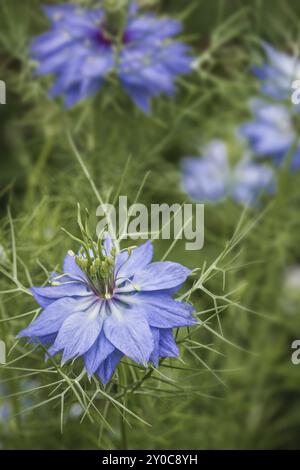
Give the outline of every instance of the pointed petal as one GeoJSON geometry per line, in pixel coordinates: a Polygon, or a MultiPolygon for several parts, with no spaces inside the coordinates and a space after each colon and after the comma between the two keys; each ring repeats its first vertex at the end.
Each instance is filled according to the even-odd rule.
{"type": "Polygon", "coordinates": [[[124,354],[116,349],[115,350],[115,351],[106,358],[101,364],[98,370],[97,369],[97,374],[104,385],[105,384],[111,379],[111,378],[113,374],[116,367],[121,359],[123,355],[124,354]]]}
{"type": "Polygon", "coordinates": [[[171,329],[161,329],[160,332],[159,349],[159,353],[160,357],[178,357],[179,355],[179,349],[174,339],[173,334],[171,329]]]}
{"type": "Polygon", "coordinates": [[[191,270],[177,263],[171,262],[155,262],[148,265],[144,268],[136,273],[133,279],[134,284],[137,285],[140,290],[145,291],[159,290],[168,289],[176,286],[183,283],[191,272],[191,270]]]}
{"type": "Polygon", "coordinates": [[[29,343],[35,344],[39,344],[40,343],[46,346],[51,345],[54,343],[57,335],[56,333],[54,334],[52,334],[38,337],[34,337],[30,338],[29,343]]]}
{"type": "Polygon", "coordinates": [[[100,366],[102,362],[106,360],[109,355],[116,349],[106,338],[102,329],[98,338],[91,348],[86,352],[84,356],[85,364],[85,368],[87,372],[90,376],[94,374],[100,366]]]}
{"type": "Polygon", "coordinates": [[[157,367],[159,362],[159,348],[160,330],[157,328],[151,328],[151,332],[153,337],[154,343],[154,347],[150,357],[150,360],[155,367],[157,367]]]}
{"type": "Polygon", "coordinates": [[[118,349],[135,362],[146,365],[149,360],[154,344],[150,328],[146,319],[141,313],[132,309],[120,309],[114,305],[111,306],[111,315],[107,317],[104,323],[104,332],[107,339],[118,349]]]}
{"type": "Polygon", "coordinates": [[[72,298],[65,297],[54,302],[46,308],[43,311],[31,324],[19,333],[17,337],[29,336],[30,337],[36,337],[43,336],[55,333],[59,330],[66,319],[71,315],[88,307],[92,303],[92,299],[82,302],[79,300],[72,298]]]}
{"type": "Polygon", "coordinates": [[[75,279],[80,281],[87,282],[87,280],[86,276],[82,270],[80,268],[76,262],[75,257],[75,255],[71,254],[67,254],[64,260],[63,269],[64,273],[71,278],[75,279]]]}
{"type": "Polygon", "coordinates": [[[127,302],[129,306],[133,305],[136,310],[138,309],[144,314],[150,326],[158,328],[171,328],[196,325],[197,321],[192,315],[194,308],[191,304],[174,300],[167,293],[155,292],[140,292],[131,296],[122,296],[118,295],[118,298],[127,302]]]}
{"type": "Polygon", "coordinates": [[[95,303],[94,306],[87,311],[77,313],[69,317],[63,324],[59,332],[53,347],[49,349],[49,354],[53,355],[62,350],[65,352],[63,352],[62,363],[64,363],[68,360],[78,356],[80,356],[87,352],[92,346],[100,333],[105,315],[102,314],[102,303],[95,303]]]}
{"type": "Polygon", "coordinates": [[[91,295],[92,291],[90,291],[86,285],[77,281],[73,281],[69,280],[71,281],[61,282],[59,285],[43,287],[34,287],[30,289],[36,299],[40,298],[45,299],[50,302],[64,297],[73,297],[75,296],[82,297],[91,295]]]}
{"type": "Polygon", "coordinates": [[[152,243],[149,239],[147,242],[134,249],[126,259],[124,263],[121,265],[116,274],[117,281],[120,280],[121,282],[131,277],[138,271],[142,269],[148,265],[151,261],[153,257],[153,247],[152,243]]]}

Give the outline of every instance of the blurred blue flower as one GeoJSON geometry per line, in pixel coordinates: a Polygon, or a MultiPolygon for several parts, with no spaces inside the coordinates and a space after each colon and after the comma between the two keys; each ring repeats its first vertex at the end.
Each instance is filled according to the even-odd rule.
{"type": "Polygon", "coordinates": [[[276,99],[284,100],[291,98],[292,90],[292,83],[296,80],[300,80],[300,62],[297,57],[294,57],[279,51],[272,47],[269,43],[263,42],[263,47],[267,56],[268,62],[260,66],[253,67],[253,70],[256,76],[264,82],[261,88],[262,92],[276,99]]]}
{"type": "Polygon", "coordinates": [[[10,415],[10,407],[8,403],[4,404],[0,404],[0,422],[3,422],[8,420],[10,415]]]}
{"type": "Polygon", "coordinates": [[[65,96],[65,106],[69,107],[93,94],[99,89],[110,72],[116,73],[124,89],[137,106],[145,112],[150,112],[150,100],[160,94],[174,95],[175,89],[174,82],[178,75],[189,73],[193,59],[189,56],[190,48],[183,43],[174,41],[173,37],[181,32],[181,22],[171,19],[158,17],[151,13],[139,13],[136,3],[132,2],[128,8],[126,22],[121,34],[111,29],[107,21],[107,16],[104,8],[92,9],[83,9],[71,4],[44,7],[44,11],[51,23],[51,29],[34,40],[31,47],[31,57],[40,63],[36,71],[38,75],[54,74],[57,78],[50,92],[51,98],[60,95],[65,96]]]}
{"type": "Polygon", "coordinates": [[[230,167],[228,160],[227,150],[223,141],[217,140],[213,140],[204,150],[202,158],[198,157],[188,157],[183,160],[182,165],[182,181],[184,190],[189,194],[192,199],[198,202],[218,202],[226,198],[230,197],[237,202],[247,206],[250,206],[255,204],[259,195],[264,191],[270,191],[274,190],[274,182],[272,170],[264,165],[258,164],[245,157],[234,167],[230,167]]]}
{"type": "Polygon", "coordinates": [[[247,139],[254,154],[260,157],[272,157],[275,164],[280,165],[288,155],[290,151],[293,151],[291,162],[291,170],[297,170],[300,166],[300,141],[294,126],[293,117],[297,118],[297,114],[293,115],[293,109],[290,109],[282,104],[272,104],[260,99],[254,99],[251,103],[252,110],[254,115],[254,120],[245,124],[240,127],[239,132],[241,136],[247,139]]]}
{"type": "Polygon", "coordinates": [[[89,375],[97,374],[103,383],[108,382],[121,358],[124,354],[137,363],[145,365],[150,361],[156,366],[160,357],[177,357],[179,352],[172,333],[172,328],[193,325],[197,322],[192,316],[193,308],[190,304],[174,300],[172,296],[186,280],[191,271],[177,263],[169,262],[151,262],[153,254],[153,244],[149,241],[130,251],[126,250],[116,254],[110,238],[106,238],[103,247],[95,256],[69,253],[64,260],[64,275],[56,275],[52,280],[52,287],[36,287],[32,289],[34,297],[44,310],[29,326],[19,333],[18,337],[28,337],[34,342],[39,341],[44,344],[52,344],[48,352],[51,356],[63,350],[62,363],[80,356],[84,357],[85,369],[89,375]]]}

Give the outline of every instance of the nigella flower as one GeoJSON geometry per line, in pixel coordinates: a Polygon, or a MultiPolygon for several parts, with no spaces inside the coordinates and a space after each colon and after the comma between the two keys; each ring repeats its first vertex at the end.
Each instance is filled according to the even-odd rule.
{"type": "Polygon", "coordinates": [[[77,257],[72,252],[66,256],[63,268],[64,274],[52,277],[52,286],[32,288],[32,292],[39,305],[44,309],[40,316],[17,335],[28,337],[34,342],[38,341],[51,346],[47,351],[50,356],[62,351],[62,363],[74,358],[83,357],[86,371],[89,375],[97,374],[103,383],[108,382],[121,358],[125,355],[134,361],[145,366],[150,360],[156,367],[160,357],[178,357],[179,351],[172,335],[172,328],[193,325],[197,322],[192,316],[193,308],[190,304],[174,300],[172,296],[186,280],[191,271],[177,263],[169,262],[152,262],[153,250],[152,243],[149,241],[136,248],[115,253],[111,239],[107,237],[102,246],[94,243],[90,249],[82,249],[77,257]]]}
{"type": "Polygon", "coordinates": [[[193,200],[200,202],[218,202],[226,198],[231,198],[237,202],[247,206],[254,205],[261,192],[266,191],[272,191],[274,187],[273,173],[271,169],[263,165],[256,163],[245,157],[236,165],[232,168],[229,164],[226,146],[223,141],[218,140],[214,140],[203,150],[204,157],[188,157],[183,160],[182,165],[182,181],[184,190],[188,193],[193,200]]]}
{"type": "Polygon", "coordinates": [[[279,51],[272,47],[269,43],[263,42],[263,47],[267,57],[267,63],[260,66],[256,66],[253,68],[254,74],[264,82],[261,88],[262,92],[274,98],[282,100],[291,98],[292,90],[292,83],[296,80],[300,79],[300,61],[298,58],[279,51]]]}
{"type": "Polygon", "coordinates": [[[51,29],[37,38],[33,43],[31,49],[31,56],[40,63],[36,73],[40,75],[52,74],[56,76],[56,81],[50,92],[51,98],[60,95],[65,96],[65,107],[71,107],[79,101],[95,93],[101,86],[111,72],[115,73],[124,89],[137,106],[145,112],[150,112],[150,99],[160,94],[174,95],[175,89],[174,81],[180,75],[191,71],[192,59],[189,55],[189,47],[183,43],[174,41],[173,37],[181,32],[181,23],[175,20],[158,18],[152,13],[140,13],[135,2],[132,2],[128,8],[125,26],[119,31],[115,24],[110,24],[109,16],[103,8],[91,9],[83,9],[71,4],[58,6],[48,6],[43,8],[51,23],[51,29]]]}
{"type": "Polygon", "coordinates": [[[247,139],[254,154],[260,157],[272,157],[274,163],[278,165],[282,164],[285,158],[289,157],[289,153],[292,152],[291,159],[291,170],[297,170],[300,166],[300,141],[297,135],[296,126],[299,119],[298,113],[282,104],[267,103],[266,101],[258,99],[254,99],[251,103],[252,110],[254,115],[254,120],[245,124],[240,127],[239,132],[241,136],[247,139]]]}

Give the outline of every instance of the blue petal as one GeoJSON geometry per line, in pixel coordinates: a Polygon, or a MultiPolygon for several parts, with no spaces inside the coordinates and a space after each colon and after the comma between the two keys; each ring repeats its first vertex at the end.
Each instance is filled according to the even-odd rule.
{"type": "Polygon", "coordinates": [[[102,329],[98,338],[91,348],[85,353],[84,358],[85,364],[85,368],[87,372],[90,376],[94,374],[99,368],[101,364],[115,349],[115,348],[106,338],[102,329]]]}
{"type": "Polygon", "coordinates": [[[82,302],[76,299],[65,297],[52,303],[26,328],[19,333],[18,337],[26,336],[35,337],[47,335],[55,333],[59,330],[66,319],[71,315],[79,311],[81,311],[89,307],[93,301],[93,298],[82,302]]]}
{"type": "Polygon", "coordinates": [[[154,347],[150,357],[150,360],[155,367],[157,367],[159,362],[159,345],[160,333],[158,328],[155,328],[151,327],[151,332],[153,337],[154,343],[154,347]]]}
{"type": "Polygon", "coordinates": [[[30,338],[29,343],[35,344],[39,344],[40,343],[46,346],[52,345],[54,343],[57,336],[57,334],[51,334],[53,335],[48,335],[37,337],[33,336],[35,337],[30,338]]]}
{"type": "Polygon", "coordinates": [[[126,279],[130,278],[138,271],[142,269],[148,265],[152,261],[153,255],[153,246],[150,240],[138,247],[133,249],[130,254],[124,257],[125,259],[118,269],[115,274],[117,281],[123,281],[126,279]]]}
{"type": "Polygon", "coordinates": [[[171,329],[161,329],[160,332],[159,351],[159,355],[162,357],[178,357],[179,355],[179,350],[174,339],[173,334],[171,329]]]}
{"type": "Polygon", "coordinates": [[[128,304],[134,306],[136,310],[139,309],[145,315],[150,326],[160,328],[170,328],[195,325],[197,321],[192,315],[194,308],[192,305],[172,299],[168,294],[157,292],[141,292],[127,298],[128,304]]]}
{"type": "Polygon", "coordinates": [[[60,329],[53,347],[48,350],[49,354],[53,355],[62,350],[63,350],[62,364],[68,360],[78,356],[81,356],[91,348],[101,331],[104,319],[104,316],[101,310],[103,310],[103,304],[95,303],[94,306],[85,312],[76,313],[65,320],[65,321],[60,329]]]}
{"type": "Polygon", "coordinates": [[[125,83],[123,83],[123,85],[130,98],[133,100],[137,107],[141,109],[145,114],[149,114],[151,110],[150,103],[151,95],[146,89],[141,87],[131,86],[125,83]]]}
{"type": "Polygon", "coordinates": [[[137,272],[133,278],[133,283],[137,286],[138,290],[145,291],[157,291],[171,288],[183,283],[191,273],[191,270],[177,263],[171,262],[155,262],[148,265],[141,270],[137,272]]]}
{"type": "Polygon", "coordinates": [[[250,206],[256,203],[257,197],[264,191],[273,192],[275,188],[274,174],[271,168],[264,165],[259,164],[243,159],[236,167],[234,171],[234,181],[232,191],[233,199],[247,206],[250,206]]]}
{"type": "Polygon", "coordinates": [[[85,62],[82,67],[82,72],[84,76],[96,78],[104,76],[112,70],[114,66],[114,57],[112,51],[110,51],[104,55],[100,56],[95,55],[87,57],[85,62]]]}
{"type": "Polygon", "coordinates": [[[291,165],[291,170],[294,171],[299,169],[300,167],[300,147],[298,147],[295,154],[294,154],[291,165]]]}
{"type": "Polygon", "coordinates": [[[126,309],[111,305],[112,314],[104,321],[104,332],[107,339],[118,349],[124,354],[134,361],[141,364],[146,365],[149,360],[154,344],[150,328],[146,319],[143,314],[132,309],[126,309]]]}
{"type": "Polygon", "coordinates": [[[61,49],[71,44],[74,40],[70,34],[64,31],[52,30],[51,31],[44,33],[37,38],[32,42],[30,50],[33,57],[40,58],[43,56],[48,56],[51,54],[56,53],[61,49]]]}
{"type": "Polygon", "coordinates": [[[87,286],[77,281],[71,281],[69,282],[62,282],[58,285],[46,287],[34,287],[30,289],[37,301],[39,302],[39,299],[46,299],[50,301],[49,303],[60,298],[67,297],[85,297],[89,296],[92,292],[91,290],[88,290],[87,286]]]}
{"type": "Polygon", "coordinates": [[[217,140],[213,140],[203,150],[203,158],[189,157],[184,159],[182,165],[182,182],[183,188],[190,196],[193,200],[201,202],[209,201],[210,202],[216,202],[226,198],[228,191],[228,184],[230,177],[230,171],[229,167],[226,147],[223,141],[217,140]]]}
{"type": "Polygon", "coordinates": [[[63,268],[64,273],[71,278],[75,279],[80,281],[87,282],[87,278],[85,274],[80,268],[77,263],[75,259],[75,255],[71,254],[69,254],[65,257],[64,261],[63,268]]]}
{"type": "Polygon", "coordinates": [[[76,5],[68,4],[63,4],[61,5],[46,5],[42,6],[42,8],[44,12],[49,19],[53,21],[58,21],[59,19],[63,19],[68,15],[74,13],[77,7],[76,5]]]}
{"type": "Polygon", "coordinates": [[[124,354],[116,349],[112,354],[108,356],[108,358],[103,361],[97,371],[97,375],[98,375],[103,384],[106,384],[111,378],[113,374],[116,367],[120,361],[123,355],[124,354]]]}
{"type": "Polygon", "coordinates": [[[111,251],[114,247],[114,244],[112,239],[108,233],[106,231],[103,236],[103,244],[104,254],[105,256],[109,256],[111,255],[111,251]]]}

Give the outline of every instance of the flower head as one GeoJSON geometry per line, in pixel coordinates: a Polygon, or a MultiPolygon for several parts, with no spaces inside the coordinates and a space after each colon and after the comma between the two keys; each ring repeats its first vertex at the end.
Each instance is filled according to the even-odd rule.
{"type": "Polygon", "coordinates": [[[105,238],[104,244],[93,242],[90,249],[81,249],[77,256],[71,252],[65,257],[62,275],[54,274],[49,287],[32,287],[32,293],[37,301],[44,310],[29,326],[19,333],[19,337],[29,337],[31,341],[38,341],[51,347],[47,350],[50,356],[62,351],[62,362],[79,357],[83,357],[86,371],[89,375],[97,374],[103,383],[108,382],[121,358],[125,355],[134,361],[145,366],[150,361],[156,366],[160,357],[177,357],[179,352],[172,333],[172,328],[193,325],[197,321],[192,317],[193,307],[189,304],[174,300],[172,296],[186,280],[191,271],[177,263],[169,262],[152,262],[153,250],[150,240],[136,248],[116,253],[110,238],[105,238]]]}
{"type": "Polygon", "coordinates": [[[56,80],[50,92],[51,98],[60,95],[65,96],[65,107],[71,107],[79,101],[95,93],[101,86],[111,72],[115,73],[124,89],[137,106],[145,112],[150,112],[150,99],[160,94],[174,95],[175,90],[174,81],[178,75],[185,74],[191,71],[192,59],[189,55],[189,47],[182,43],[173,41],[173,37],[181,32],[181,22],[171,19],[158,17],[151,13],[140,14],[136,4],[132,2],[129,6],[122,26],[111,20],[106,10],[102,8],[92,9],[84,9],[71,4],[44,7],[44,11],[51,23],[51,30],[37,37],[31,47],[31,56],[40,63],[36,73],[40,75],[52,74],[56,76],[56,80]]]}
{"type": "Polygon", "coordinates": [[[280,165],[288,155],[290,151],[293,151],[291,162],[291,170],[297,170],[300,166],[300,141],[297,136],[296,127],[299,118],[297,113],[282,104],[276,104],[268,103],[263,100],[256,99],[252,101],[251,105],[254,116],[254,120],[241,126],[239,130],[241,136],[247,139],[254,154],[260,157],[272,157],[275,164],[280,165]]]}
{"type": "Polygon", "coordinates": [[[300,79],[300,61],[298,58],[279,51],[272,47],[269,43],[263,42],[263,47],[267,57],[268,62],[260,66],[256,66],[253,68],[255,75],[263,81],[261,91],[271,97],[282,100],[289,99],[291,96],[291,89],[293,81],[300,79]]]}
{"type": "Polygon", "coordinates": [[[195,200],[201,202],[218,202],[228,197],[230,197],[237,202],[247,206],[255,204],[257,198],[262,191],[270,190],[274,187],[273,173],[270,168],[254,162],[245,157],[234,167],[230,167],[227,154],[227,150],[224,142],[217,140],[213,140],[204,150],[204,157],[188,157],[183,160],[182,169],[182,178],[184,190],[195,200]]]}

